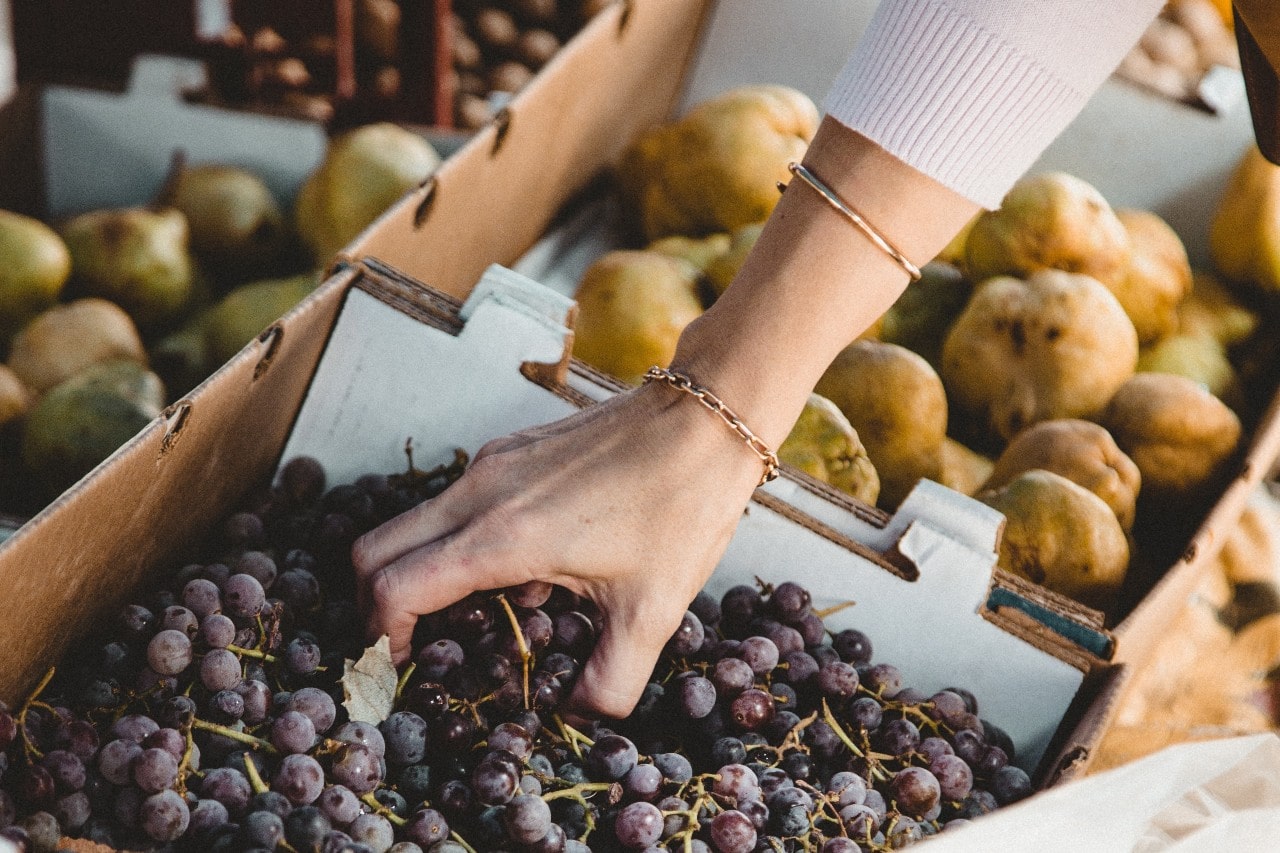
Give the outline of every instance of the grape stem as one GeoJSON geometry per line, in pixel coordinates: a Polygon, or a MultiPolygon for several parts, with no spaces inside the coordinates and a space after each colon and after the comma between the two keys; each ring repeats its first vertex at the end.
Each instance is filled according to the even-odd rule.
{"type": "Polygon", "coordinates": [[[568,724],[557,714],[554,717],[563,737],[578,758],[583,758],[579,743],[584,743],[589,747],[594,746],[594,742],[584,734],[568,724]]]}
{"type": "Polygon", "coordinates": [[[504,594],[500,593],[495,597],[504,610],[512,627],[517,645],[518,652],[521,657],[524,707],[527,711],[531,706],[529,692],[530,667],[533,656],[529,649],[516,615],[513,609],[504,594]]]}
{"type": "Polygon", "coordinates": [[[812,611],[815,615],[824,620],[830,616],[840,612],[848,608],[856,605],[856,601],[849,600],[821,609],[815,609],[812,611]]]}
{"type": "Polygon", "coordinates": [[[394,701],[398,702],[409,680],[416,668],[416,662],[411,661],[399,678],[397,684],[394,696],[394,701]]]}
{"type": "Polygon", "coordinates": [[[548,792],[541,795],[542,799],[546,801],[568,797],[576,800],[586,806],[585,794],[600,791],[610,791],[609,799],[612,803],[621,797],[621,787],[615,782],[585,782],[576,784],[570,787],[548,792]]]}
{"type": "Polygon", "coordinates": [[[56,667],[51,667],[45,674],[25,701],[16,718],[17,729],[21,736],[25,755],[29,762],[33,756],[37,759],[43,758],[43,754],[32,741],[27,731],[26,720],[28,712],[33,706],[49,708],[45,703],[39,702],[38,697],[51,681],[56,671],[56,667]]]}
{"type": "MultiPolygon", "coordinates": [[[[850,751],[860,758],[867,759],[868,755],[854,744],[852,740],[831,711],[825,697],[822,701],[823,715],[824,720],[830,725],[838,737],[850,751]]],[[[876,762],[872,761],[868,765],[869,772],[881,781],[885,781],[888,777],[876,762]]]]}
{"type": "Polygon", "coordinates": [[[240,656],[255,658],[271,664],[277,663],[277,658],[271,654],[254,649],[244,647],[233,644],[230,644],[225,647],[230,651],[240,656]]]}
{"type": "Polygon", "coordinates": [[[367,792],[359,798],[376,813],[382,816],[397,826],[403,826],[407,823],[406,819],[396,814],[390,809],[376,799],[372,792],[367,792]]]}
{"type": "Polygon", "coordinates": [[[270,754],[277,754],[278,750],[269,742],[261,738],[214,723],[196,718],[192,720],[192,727],[230,738],[262,750],[270,754]]]}
{"type": "Polygon", "coordinates": [[[469,853],[476,853],[478,852],[455,831],[451,831],[450,836],[453,840],[465,849],[469,853]]]}
{"type": "Polygon", "coordinates": [[[190,726],[184,726],[182,730],[185,741],[184,751],[178,768],[177,785],[177,792],[181,795],[186,795],[186,778],[190,770],[190,764],[194,743],[190,726]]]}
{"type": "Polygon", "coordinates": [[[255,762],[251,760],[247,753],[242,756],[246,773],[252,789],[255,794],[260,794],[268,790],[268,786],[261,777],[259,773],[255,762]]]}

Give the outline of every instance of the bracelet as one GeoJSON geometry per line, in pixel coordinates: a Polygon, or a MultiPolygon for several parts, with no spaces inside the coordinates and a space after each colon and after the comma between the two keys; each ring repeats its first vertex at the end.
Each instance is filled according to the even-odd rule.
{"type": "MultiPolygon", "coordinates": [[[[889,255],[909,276],[912,281],[919,281],[922,276],[920,269],[859,214],[842,201],[836,194],[803,165],[797,162],[792,162],[787,166],[791,172],[819,193],[828,204],[839,213],[848,219],[879,248],[889,255]]],[[[779,183],[779,189],[784,191],[787,185],[779,183]]]]}
{"type": "Polygon", "coordinates": [[[750,448],[762,461],[765,470],[758,485],[761,486],[777,477],[779,472],[779,461],[775,452],[771,449],[742,422],[740,418],[711,391],[694,383],[684,374],[657,366],[651,366],[642,378],[646,384],[655,380],[660,380],[683,392],[690,394],[700,403],[718,416],[745,441],[750,448]]]}

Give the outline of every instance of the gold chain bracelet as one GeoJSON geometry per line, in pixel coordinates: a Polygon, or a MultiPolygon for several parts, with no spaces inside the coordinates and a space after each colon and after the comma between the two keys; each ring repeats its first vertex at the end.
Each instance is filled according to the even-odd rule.
{"type": "Polygon", "coordinates": [[[719,417],[745,441],[748,446],[762,461],[765,470],[758,485],[761,486],[777,477],[779,472],[779,461],[775,452],[761,439],[743,423],[741,419],[710,390],[696,384],[688,377],[681,373],[657,366],[651,366],[643,377],[646,384],[655,380],[660,380],[682,392],[690,394],[701,404],[719,417]]]}
{"type": "MultiPolygon", "coordinates": [[[[797,162],[791,162],[788,166],[789,170],[804,183],[812,188],[835,210],[850,221],[875,245],[883,251],[906,272],[912,281],[919,281],[922,276],[920,269],[863,217],[849,206],[832,190],[803,165],[797,162]]],[[[779,183],[780,192],[788,185],[779,183]]]]}

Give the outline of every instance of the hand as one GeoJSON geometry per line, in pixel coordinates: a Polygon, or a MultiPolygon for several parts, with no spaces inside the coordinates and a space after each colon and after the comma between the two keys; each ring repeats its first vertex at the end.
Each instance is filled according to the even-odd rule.
{"type": "Polygon", "coordinates": [[[593,653],[578,677],[570,706],[582,714],[622,717],[631,712],[662,649],[722,555],[761,473],[761,463],[744,442],[690,396],[655,383],[624,393],[563,420],[498,439],[484,446],[466,473],[442,494],[361,537],[353,546],[359,593],[372,637],[388,633],[393,657],[399,664],[409,657],[411,636],[418,616],[439,610],[475,592],[538,582],[560,585],[596,603],[605,623],[593,653]]]}

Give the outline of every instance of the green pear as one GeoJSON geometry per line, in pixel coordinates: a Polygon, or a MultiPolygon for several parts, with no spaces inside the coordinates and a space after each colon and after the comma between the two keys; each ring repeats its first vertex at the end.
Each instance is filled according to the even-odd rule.
{"type": "Polygon", "coordinates": [[[0,210],[0,352],[9,338],[37,314],[56,303],[71,272],[71,258],[65,245],[54,230],[37,220],[13,212],[0,210]]]}

